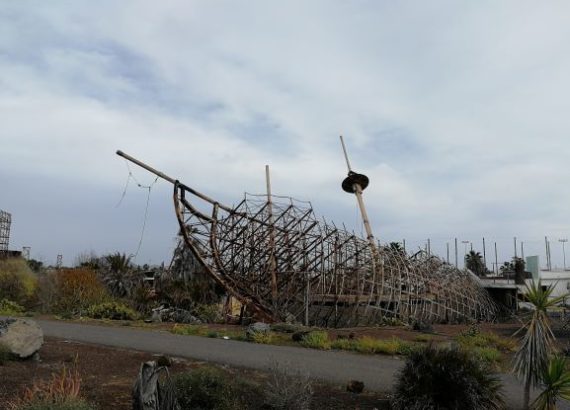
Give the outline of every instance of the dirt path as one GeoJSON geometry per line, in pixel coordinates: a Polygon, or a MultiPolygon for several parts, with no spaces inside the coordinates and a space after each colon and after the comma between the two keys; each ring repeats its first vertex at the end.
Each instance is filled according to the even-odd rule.
{"type": "MultiPolygon", "coordinates": [[[[167,332],[136,329],[85,325],[54,321],[38,320],[46,336],[62,338],[96,344],[178,356],[234,366],[262,370],[268,370],[272,362],[287,363],[291,369],[303,369],[316,379],[336,383],[345,384],[352,379],[364,381],[366,387],[373,391],[387,392],[391,390],[395,374],[405,363],[401,359],[383,356],[370,356],[334,351],[321,351],[303,348],[254,344],[245,342],[200,337],[175,335],[167,332]]],[[[502,375],[507,402],[512,410],[522,408],[522,387],[512,375],[502,375]]]]}

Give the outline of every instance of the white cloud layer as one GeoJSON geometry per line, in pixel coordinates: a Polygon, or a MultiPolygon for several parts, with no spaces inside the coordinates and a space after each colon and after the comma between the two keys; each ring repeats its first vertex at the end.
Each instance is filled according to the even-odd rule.
{"type": "MultiPolygon", "coordinates": [[[[485,236],[500,243],[502,260],[510,256],[512,236],[522,238],[540,253],[544,234],[555,240],[570,233],[568,179],[570,66],[570,5],[566,2],[495,1],[313,2],[148,2],[46,2],[20,1],[0,4],[0,148],[0,208],[14,213],[13,246],[32,245],[32,256],[43,257],[49,264],[62,252],[70,263],[74,255],[85,250],[131,252],[137,247],[146,197],[141,190],[130,190],[124,203],[116,209],[126,176],[126,167],[113,151],[123,150],[224,201],[237,202],[244,191],[263,191],[263,165],[271,164],[274,192],[311,200],[318,213],[359,230],[354,199],[339,190],[345,170],[337,135],[345,134],[354,167],[370,176],[371,184],[365,195],[377,236],[386,241],[404,238],[417,247],[429,236],[440,250],[454,237],[472,240],[485,236]]],[[[175,228],[168,186],[160,183],[154,191],[140,263],[168,260],[175,228]]],[[[136,177],[149,184],[152,176],[135,169],[136,177]]]]}

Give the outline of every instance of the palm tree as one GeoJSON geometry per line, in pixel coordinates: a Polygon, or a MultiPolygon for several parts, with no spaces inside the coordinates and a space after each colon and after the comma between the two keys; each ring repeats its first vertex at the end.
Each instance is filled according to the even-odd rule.
{"type": "Polygon", "coordinates": [[[465,256],[465,264],[466,268],[470,270],[478,276],[485,276],[486,268],[481,254],[472,250],[465,256]]]}
{"type": "Polygon", "coordinates": [[[540,282],[536,283],[533,281],[531,284],[526,286],[526,298],[534,307],[530,320],[520,330],[526,329],[526,332],[522,339],[521,344],[515,355],[514,366],[514,371],[524,382],[524,408],[528,410],[530,390],[531,386],[537,386],[540,382],[541,375],[547,370],[549,357],[555,349],[554,343],[555,337],[550,326],[550,321],[547,315],[547,309],[552,307],[562,301],[566,295],[554,298],[550,298],[554,289],[553,285],[543,288],[540,282]]]}
{"type": "Polygon", "coordinates": [[[118,253],[107,255],[103,257],[105,264],[103,275],[103,281],[113,296],[124,297],[129,295],[133,289],[134,285],[133,279],[131,273],[131,256],[117,252],[118,253]]]}
{"type": "Polygon", "coordinates": [[[542,374],[542,378],[541,385],[543,389],[542,393],[535,399],[532,405],[533,409],[540,410],[554,410],[557,408],[556,403],[559,399],[570,400],[570,371],[566,371],[566,358],[559,356],[555,356],[550,359],[547,367],[542,374]]]}

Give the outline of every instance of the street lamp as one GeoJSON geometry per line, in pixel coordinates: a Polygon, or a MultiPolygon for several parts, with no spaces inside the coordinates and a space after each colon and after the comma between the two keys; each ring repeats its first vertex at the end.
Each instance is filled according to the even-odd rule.
{"type": "Polygon", "coordinates": [[[469,242],[471,241],[464,240],[460,242],[462,242],[465,245],[464,250],[464,268],[468,267],[467,266],[466,260],[467,252],[467,244],[471,243],[469,242]]]}
{"type": "Polygon", "coordinates": [[[565,251],[565,243],[568,242],[568,239],[564,238],[565,239],[559,239],[559,243],[560,241],[562,243],[563,257],[563,267],[564,271],[566,270],[566,266],[565,251]]]}
{"type": "Polygon", "coordinates": [[[467,253],[467,244],[471,243],[470,242],[470,241],[463,240],[465,241],[460,241],[465,245],[464,254],[465,256],[467,253]]]}

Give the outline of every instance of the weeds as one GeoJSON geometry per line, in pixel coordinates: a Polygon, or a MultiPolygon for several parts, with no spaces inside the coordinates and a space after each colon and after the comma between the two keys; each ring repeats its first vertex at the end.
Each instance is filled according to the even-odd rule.
{"type": "Polygon", "coordinates": [[[286,410],[290,409],[303,410],[309,410],[313,393],[312,382],[308,375],[297,369],[293,371],[288,371],[283,365],[276,362],[270,368],[271,378],[267,383],[265,395],[266,405],[273,409],[286,410]]]}
{"type": "Polygon", "coordinates": [[[219,369],[212,367],[202,367],[189,372],[177,375],[174,379],[174,383],[176,391],[176,396],[182,409],[193,408],[206,410],[210,409],[223,410],[240,410],[246,408],[252,408],[248,405],[253,402],[261,393],[257,387],[252,384],[245,381],[238,377],[231,377],[226,373],[219,369]]]}
{"type": "Polygon", "coordinates": [[[45,381],[37,381],[30,387],[25,389],[21,396],[14,402],[9,405],[12,410],[92,410],[96,408],[88,403],[80,396],[81,378],[76,366],[70,369],[63,365],[61,372],[52,374],[51,380],[45,381]]]}
{"type": "Polygon", "coordinates": [[[302,346],[310,348],[320,349],[323,350],[327,350],[331,348],[331,343],[328,337],[328,333],[324,331],[312,331],[305,335],[300,342],[302,346]]]}
{"type": "Polygon", "coordinates": [[[25,312],[25,308],[17,303],[7,299],[1,299],[0,302],[0,315],[12,316],[13,315],[19,315],[25,312]]]}

